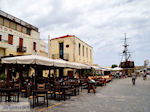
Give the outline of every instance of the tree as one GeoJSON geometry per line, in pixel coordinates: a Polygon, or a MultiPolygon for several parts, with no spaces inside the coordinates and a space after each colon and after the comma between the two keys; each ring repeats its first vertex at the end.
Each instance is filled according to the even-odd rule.
{"type": "Polygon", "coordinates": [[[112,68],[118,67],[118,65],[114,64],[113,63],[112,68]]]}

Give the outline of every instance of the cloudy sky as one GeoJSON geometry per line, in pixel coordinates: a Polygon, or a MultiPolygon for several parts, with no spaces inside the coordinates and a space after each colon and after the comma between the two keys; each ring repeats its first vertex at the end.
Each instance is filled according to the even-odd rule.
{"type": "Polygon", "coordinates": [[[132,58],[135,62],[136,65],[143,65],[143,61],[146,59],[150,59],[150,0],[0,0],[0,9],[25,21],[29,23],[38,27],[41,34],[41,39],[47,39],[49,34],[53,38],[69,34],[71,35],[75,35],[92,46],[93,46],[94,50],[94,62],[102,66],[110,66],[113,64],[119,64],[121,57],[121,53],[124,36],[124,33],[126,33],[128,38],[128,43],[130,44],[129,49],[132,53],[132,58]]]}

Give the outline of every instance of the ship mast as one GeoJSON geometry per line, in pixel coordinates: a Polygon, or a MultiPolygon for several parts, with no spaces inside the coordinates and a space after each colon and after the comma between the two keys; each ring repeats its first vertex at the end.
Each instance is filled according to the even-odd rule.
{"type": "Polygon", "coordinates": [[[131,73],[134,72],[134,61],[132,61],[130,60],[131,56],[130,51],[129,53],[128,48],[129,44],[128,46],[127,41],[126,33],[125,32],[124,45],[123,46],[124,48],[122,52],[122,58],[120,63],[120,67],[124,69],[125,71],[125,73],[128,77],[130,75],[131,77],[131,73]]]}
{"type": "Polygon", "coordinates": [[[129,53],[128,48],[129,44],[128,46],[127,41],[126,32],[125,34],[124,43],[123,48],[124,46],[124,49],[122,53],[123,54],[122,57],[121,63],[122,61],[125,62],[129,61],[129,58],[131,58],[130,51],[129,53]]]}

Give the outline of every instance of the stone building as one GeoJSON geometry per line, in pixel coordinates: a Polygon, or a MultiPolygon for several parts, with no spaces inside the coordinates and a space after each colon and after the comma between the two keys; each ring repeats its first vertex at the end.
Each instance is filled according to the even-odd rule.
{"type": "MultiPolygon", "coordinates": [[[[81,40],[77,37],[73,35],[67,35],[65,36],[59,37],[50,39],[49,42],[49,50],[48,48],[49,52],[49,57],[53,59],[62,59],[70,62],[74,62],[90,65],[90,66],[93,65],[93,48],[89,45],[88,44],[81,40]]],[[[58,75],[65,76],[71,76],[69,77],[75,76],[75,71],[72,69],[67,69],[59,68],[61,69],[57,70],[57,75],[60,74],[58,75]]]]}
{"type": "Polygon", "coordinates": [[[65,35],[67,36],[57,37],[59,38],[54,38],[49,40],[49,46],[50,58],[57,59],[62,59],[72,62],[76,62],[84,64],[92,65],[93,63],[93,48],[89,45],[83,41],[81,40],[77,37],[73,35],[65,35]]]}
{"type": "Polygon", "coordinates": [[[13,16],[4,12],[0,10],[0,57],[4,56],[15,55],[21,55],[38,54],[40,51],[40,34],[37,27],[34,26],[13,16]]]}

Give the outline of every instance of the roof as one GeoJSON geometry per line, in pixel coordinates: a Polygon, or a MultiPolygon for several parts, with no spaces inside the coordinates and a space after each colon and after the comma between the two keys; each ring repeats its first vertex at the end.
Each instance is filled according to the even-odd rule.
{"type": "Polygon", "coordinates": [[[71,37],[75,37],[75,35],[67,35],[63,36],[50,39],[53,40],[58,39],[71,37]]]}
{"type": "Polygon", "coordinates": [[[1,10],[0,11],[0,16],[10,20],[21,25],[34,30],[38,32],[38,28],[24,21],[9,14],[1,10]]]}
{"type": "Polygon", "coordinates": [[[65,38],[75,37],[86,44],[87,45],[91,47],[92,49],[93,47],[88,44],[80,39],[74,35],[66,35],[64,36],[58,37],[50,39],[51,40],[53,40],[65,38]]]}

